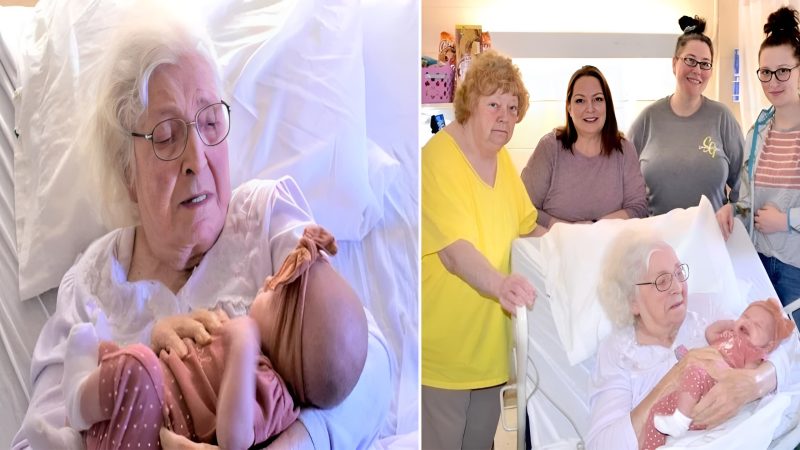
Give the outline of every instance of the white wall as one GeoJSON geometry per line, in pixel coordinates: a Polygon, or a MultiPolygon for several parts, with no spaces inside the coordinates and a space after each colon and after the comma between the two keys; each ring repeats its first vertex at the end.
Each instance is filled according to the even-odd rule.
{"type": "MultiPolygon", "coordinates": [[[[529,0],[421,0],[421,34],[422,54],[436,57],[438,52],[439,32],[445,31],[453,32],[456,24],[478,24],[491,33],[641,33],[677,35],[680,31],[677,22],[681,15],[699,15],[707,20],[707,33],[715,43],[715,70],[705,94],[728,105],[738,117],[738,108],[731,102],[733,49],[737,46],[738,18],[738,2],[730,0],[581,0],[542,1],[529,0]]],[[[529,113],[516,129],[509,148],[519,170],[524,165],[541,136],[565,121],[564,101],[568,79],[572,72],[585,64],[594,64],[604,72],[612,90],[620,129],[625,132],[638,112],[653,100],[671,94],[675,83],[669,58],[582,58],[515,58],[533,100],[529,113]]],[[[428,127],[422,127],[421,138],[430,136],[428,127]]],[[[633,52],[639,43],[633,38],[630,44],[633,52]]],[[[592,48],[587,46],[586,55],[592,55],[592,48]]]]}

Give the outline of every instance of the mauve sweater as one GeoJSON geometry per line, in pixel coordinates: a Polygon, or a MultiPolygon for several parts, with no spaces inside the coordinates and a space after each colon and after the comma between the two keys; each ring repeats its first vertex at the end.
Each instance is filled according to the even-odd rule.
{"type": "Polygon", "coordinates": [[[542,137],[522,173],[522,179],[532,201],[539,213],[537,223],[548,227],[551,216],[569,222],[596,220],[610,213],[624,209],[630,217],[647,217],[648,213],[645,184],[640,169],[637,153],[631,141],[622,139],[622,152],[615,150],[607,157],[601,155],[589,157],[565,149],[553,131],[542,137]]]}

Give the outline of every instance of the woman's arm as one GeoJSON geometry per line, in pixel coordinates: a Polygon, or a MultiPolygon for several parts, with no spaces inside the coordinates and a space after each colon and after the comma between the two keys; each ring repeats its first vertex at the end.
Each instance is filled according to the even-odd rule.
{"type": "Polygon", "coordinates": [[[521,237],[541,237],[549,231],[549,228],[544,226],[540,225],[537,224],[531,232],[521,237]]]}
{"type": "Polygon", "coordinates": [[[621,218],[626,219],[631,217],[644,218],[649,214],[646,195],[646,186],[641,171],[638,155],[634,146],[630,141],[623,139],[621,143],[623,152],[623,175],[622,211],[617,211],[602,218],[621,218]]]}
{"type": "Polygon", "coordinates": [[[549,191],[552,179],[555,163],[557,147],[557,142],[554,138],[553,133],[549,133],[542,137],[521,173],[521,178],[530,198],[538,213],[537,219],[537,223],[550,228],[555,222],[552,220],[561,221],[551,216],[543,210],[543,203],[549,191]]]}
{"type": "Polygon", "coordinates": [[[226,449],[248,449],[255,441],[254,426],[254,411],[257,358],[260,350],[260,335],[255,321],[246,315],[229,321],[223,326],[221,337],[223,341],[225,359],[224,372],[220,386],[217,408],[217,437],[220,447],[226,449]]]}
{"type": "Polygon", "coordinates": [[[640,446],[644,438],[643,431],[651,409],[660,398],[679,388],[681,376],[691,366],[703,368],[713,376],[719,374],[722,367],[728,367],[719,352],[710,346],[704,348],[691,350],[675,365],[665,375],[644,399],[631,411],[630,418],[640,446]]]}
{"type": "Polygon", "coordinates": [[[74,325],[81,322],[90,322],[89,313],[83,301],[91,296],[80,288],[75,281],[76,269],[74,265],[64,277],[59,289],[55,313],[46,322],[39,335],[31,359],[31,379],[32,391],[29,405],[21,426],[11,443],[12,449],[47,448],[80,449],[84,446],[78,432],[72,433],[71,443],[64,441],[60,432],[65,426],[67,417],[64,397],[61,386],[63,375],[67,336],[74,325]]]}
{"type": "Polygon", "coordinates": [[[622,209],[615,211],[605,215],[600,218],[601,219],[627,219],[631,217],[627,209],[622,209]]]}
{"type": "Polygon", "coordinates": [[[447,270],[462,279],[474,289],[483,295],[498,299],[503,309],[513,315],[517,306],[531,307],[536,297],[535,289],[525,278],[517,274],[504,275],[490,264],[488,260],[471,244],[464,240],[458,240],[438,252],[438,256],[447,270]]]}
{"type": "Polygon", "coordinates": [[[777,380],[775,366],[768,360],[755,369],[731,369],[719,371],[708,371],[717,383],[695,406],[691,414],[695,425],[711,428],[731,418],[746,404],[762,397],[775,389],[777,385],[777,380]]]}
{"type": "Polygon", "coordinates": [[[740,177],[744,156],[744,137],[740,126],[729,110],[725,107],[725,116],[723,122],[722,136],[723,142],[723,148],[729,160],[728,177],[725,184],[730,188],[727,194],[729,201],[734,203],[739,200],[740,182],[740,177]]]}
{"type": "Polygon", "coordinates": [[[638,449],[637,437],[630,419],[630,412],[633,406],[633,389],[630,371],[620,363],[620,356],[619,349],[615,342],[616,337],[613,335],[600,343],[595,367],[591,376],[589,391],[590,419],[590,427],[586,437],[588,450],[603,450],[613,448],[619,450],[634,450],[638,449]]]}
{"type": "Polygon", "coordinates": [[[552,215],[548,215],[547,224],[547,229],[552,228],[555,224],[560,223],[570,224],[577,223],[589,224],[592,222],[590,221],[576,222],[572,222],[552,215]]]}
{"type": "Polygon", "coordinates": [[[308,431],[302,421],[298,420],[294,422],[285,430],[267,447],[270,450],[313,450],[315,449],[308,431]]]}

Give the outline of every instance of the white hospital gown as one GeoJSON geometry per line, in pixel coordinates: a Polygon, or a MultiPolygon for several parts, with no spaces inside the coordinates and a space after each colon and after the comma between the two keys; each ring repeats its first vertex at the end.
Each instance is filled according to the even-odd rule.
{"type": "MultiPolygon", "coordinates": [[[[281,265],[285,257],[296,245],[305,227],[312,223],[310,210],[294,180],[287,177],[277,181],[253,180],[234,190],[223,230],[216,244],[209,250],[181,290],[176,295],[159,282],[146,281],[128,282],[126,278],[132,254],[134,231],[132,227],[115,230],[92,243],[64,277],[59,288],[56,312],[46,323],[37,342],[31,364],[31,377],[34,388],[29,408],[20,430],[12,443],[13,450],[29,448],[28,438],[36,429],[36,423],[41,420],[57,427],[63,426],[66,414],[60,387],[67,334],[75,323],[93,322],[99,337],[122,345],[137,342],[148,344],[152,325],[157,318],[184,313],[193,309],[220,306],[231,316],[244,315],[266,276],[281,265]]],[[[371,315],[367,311],[369,344],[365,368],[354,390],[342,404],[330,410],[304,409],[300,416],[317,449],[337,448],[348,449],[365,448],[375,439],[388,410],[391,394],[388,348],[371,315]]],[[[75,441],[75,448],[82,448],[82,443],[75,441]]]]}
{"type": "MultiPolygon", "coordinates": [[[[617,450],[638,449],[638,444],[629,413],[649,394],[652,389],[677,362],[675,350],[680,344],[689,349],[708,346],[705,337],[705,328],[716,320],[736,317],[718,310],[709,304],[701,305],[706,299],[690,297],[689,305],[695,309],[688,311],[685,319],[671,348],[653,345],[639,345],[636,341],[633,327],[629,326],[615,331],[599,344],[596,365],[591,377],[589,389],[590,427],[587,437],[587,448],[599,450],[613,449],[617,450]]],[[[795,382],[798,370],[798,353],[797,336],[793,335],[782,343],[780,347],[771,353],[768,359],[775,365],[778,382],[778,390],[782,390],[795,382]]]]}

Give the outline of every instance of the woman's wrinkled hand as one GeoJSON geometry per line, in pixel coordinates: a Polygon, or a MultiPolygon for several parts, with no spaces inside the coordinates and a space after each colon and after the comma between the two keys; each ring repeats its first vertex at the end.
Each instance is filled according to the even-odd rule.
{"type": "Polygon", "coordinates": [[[510,274],[504,278],[500,286],[500,291],[498,299],[503,309],[513,315],[515,315],[517,306],[525,306],[527,309],[533,306],[536,296],[535,288],[530,284],[526,278],[518,274],[510,274]]]}
{"type": "Polygon", "coordinates": [[[755,212],[754,221],[754,225],[757,230],[764,234],[768,234],[778,232],[783,232],[788,231],[787,215],[780,210],[774,204],[768,203],[755,212]]]}
{"type": "Polygon", "coordinates": [[[695,406],[690,415],[693,419],[693,425],[703,428],[712,428],[724,422],[737,414],[744,405],[758,398],[758,389],[749,370],[737,369],[720,370],[716,374],[708,372],[718,382],[695,406]]]}
{"type": "Polygon", "coordinates": [[[671,372],[675,375],[671,380],[671,385],[669,390],[675,390],[679,388],[681,379],[684,373],[692,367],[696,367],[704,370],[715,379],[725,371],[730,369],[718,350],[712,347],[704,347],[690,350],[681,358],[674,368],[671,372]]]}
{"type": "Polygon", "coordinates": [[[734,224],[733,211],[733,207],[731,203],[722,206],[716,213],[716,218],[721,232],[725,241],[727,241],[729,237],[732,233],[734,224]]]}
{"type": "Polygon", "coordinates": [[[180,357],[186,356],[188,350],[182,338],[189,338],[201,345],[209,344],[211,337],[209,333],[213,333],[229,320],[227,314],[221,310],[213,310],[199,309],[186,314],[166,317],[158,320],[151,331],[151,347],[158,354],[163,350],[174,352],[180,357]]]}
{"type": "Polygon", "coordinates": [[[167,429],[162,427],[160,431],[160,439],[163,450],[206,450],[219,449],[219,447],[213,445],[202,443],[195,443],[191,441],[183,436],[174,433],[167,429]]]}

